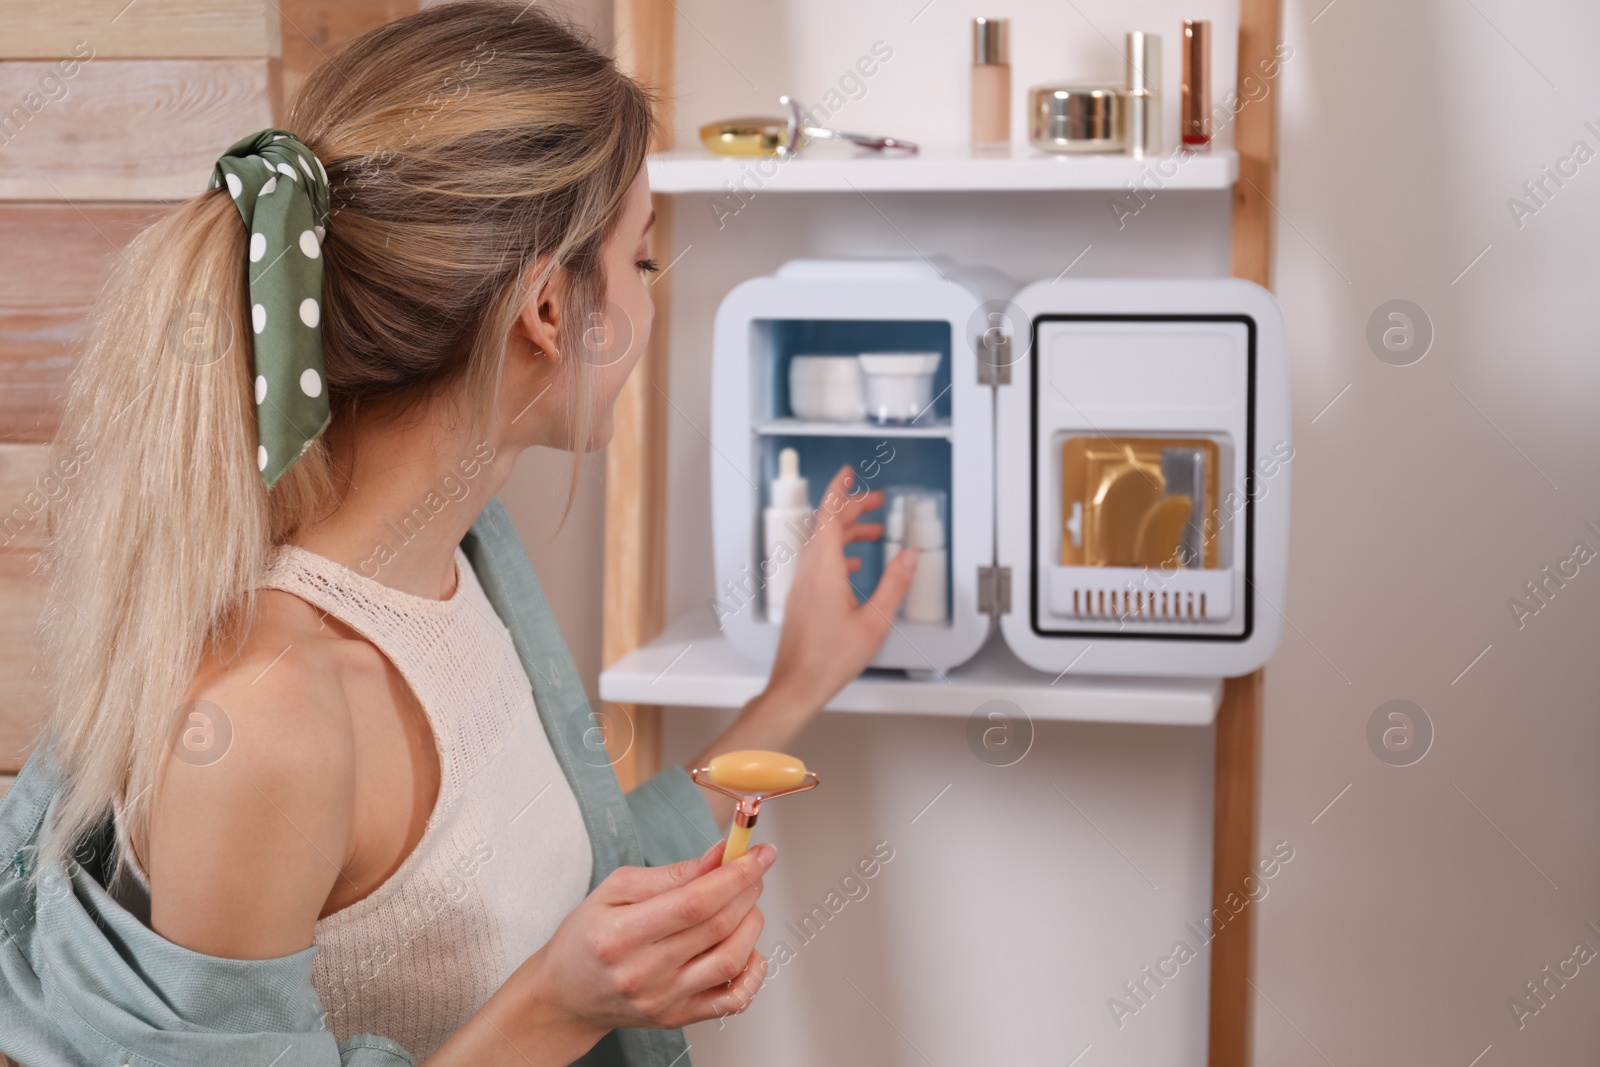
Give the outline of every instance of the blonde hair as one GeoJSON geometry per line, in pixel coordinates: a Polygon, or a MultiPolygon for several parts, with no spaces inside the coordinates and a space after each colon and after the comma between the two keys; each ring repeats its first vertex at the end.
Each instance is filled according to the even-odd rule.
{"type": "MultiPolygon", "coordinates": [[[[606,308],[602,247],[615,228],[655,130],[648,95],[593,44],[536,8],[483,0],[464,0],[424,10],[365,34],[310,75],[285,124],[318,155],[331,181],[331,216],[323,244],[322,335],[333,430],[364,404],[411,406],[443,395],[466,399],[475,426],[487,423],[510,330],[523,305],[548,281],[559,280],[565,301],[561,352],[580,353],[583,325],[606,308]]],[[[80,458],[71,491],[51,509],[44,569],[50,585],[41,626],[51,708],[44,739],[67,777],[36,872],[69,855],[121,796],[134,848],[144,848],[150,797],[203,653],[242,639],[255,609],[255,588],[274,546],[339,505],[339,483],[325,435],[267,492],[258,472],[243,224],[225,188],[184,203],[136,237],[97,303],[83,355],[72,376],[54,454],[80,458]]],[[[591,430],[591,369],[582,358],[563,358],[576,467],[591,430]]]]}

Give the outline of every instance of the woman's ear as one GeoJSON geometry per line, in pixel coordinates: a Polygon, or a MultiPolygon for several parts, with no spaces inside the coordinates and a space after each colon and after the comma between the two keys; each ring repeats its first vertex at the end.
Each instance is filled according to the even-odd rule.
{"type": "Polygon", "coordinates": [[[545,271],[549,272],[542,285],[535,289],[522,308],[516,321],[515,329],[521,333],[553,363],[561,359],[560,344],[562,317],[565,311],[565,297],[564,272],[541,261],[529,269],[536,277],[545,271]]]}

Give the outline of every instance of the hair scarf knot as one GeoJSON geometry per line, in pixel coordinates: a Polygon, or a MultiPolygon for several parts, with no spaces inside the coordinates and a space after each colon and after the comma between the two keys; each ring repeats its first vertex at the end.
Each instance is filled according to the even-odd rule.
{"type": "Polygon", "coordinates": [[[235,143],[217,161],[208,187],[226,186],[248,230],[247,259],[255,401],[257,406],[258,468],[269,490],[326,428],[330,419],[320,332],[322,267],[321,248],[329,216],[330,194],[326,171],[311,150],[293,133],[269,128],[235,143]]]}

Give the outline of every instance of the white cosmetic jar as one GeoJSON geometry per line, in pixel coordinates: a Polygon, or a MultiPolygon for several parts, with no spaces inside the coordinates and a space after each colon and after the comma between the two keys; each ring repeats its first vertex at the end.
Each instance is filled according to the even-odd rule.
{"type": "Polygon", "coordinates": [[[859,359],[854,356],[832,355],[794,355],[789,362],[789,398],[791,412],[795,417],[809,421],[842,422],[860,422],[866,415],[862,369],[859,359]]]}
{"type": "Polygon", "coordinates": [[[933,382],[942,356],[937,352],[882,352],[862,354],[859,359],[865,378],[867,415],[879,423],[910,423],[921,418],[924,422],[932,420],[933,382]]]}

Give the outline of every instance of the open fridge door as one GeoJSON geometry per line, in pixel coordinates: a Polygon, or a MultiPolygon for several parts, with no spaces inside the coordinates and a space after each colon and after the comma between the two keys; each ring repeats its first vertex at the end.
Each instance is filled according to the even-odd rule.
{"type": "Polygon", "coordinates": [[[1276,304],[1263,288],[1235,279],[1097,279],[1032,284],[1015,297],[1008,382],[999,385],[997,400],[997,561],[1010,580],[1009,610],[1000,617],[1003,636],[1020,659],[1041,671],[1214,677],[1247,674],[1269,659],[1281,635],[1286,566],[1290,446],[1283,322],[1276,304]]]}

